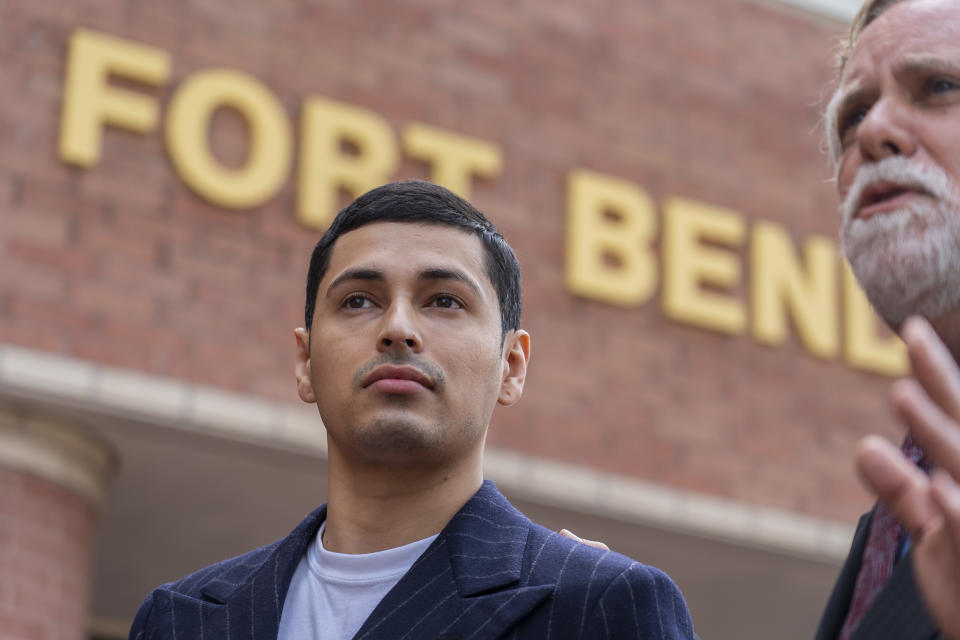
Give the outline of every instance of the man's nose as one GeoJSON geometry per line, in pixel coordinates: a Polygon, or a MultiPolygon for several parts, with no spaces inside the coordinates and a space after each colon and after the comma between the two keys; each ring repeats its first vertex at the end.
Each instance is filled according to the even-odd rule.
{"type": "Polygon", "coordinates": [[[386,351],[392,349],[409,349],[418,353],[422,348],[422,338],[417,324],[415,311],[407,301],[396,301],[388,307],[383,317],[379,335],[377,341],[377,347],[379,351],[386,351]]]}
{"type": "Polygon", "coordinates": [[[912,129],[910,116],[907,112],[910,107],[898,99],[881,99],[871,107],[857,128],[858,143],[864,160],[875,162],[886,158],[900,155],[908,157],[913,156],[917,149],[917,142],[912,129]]]}

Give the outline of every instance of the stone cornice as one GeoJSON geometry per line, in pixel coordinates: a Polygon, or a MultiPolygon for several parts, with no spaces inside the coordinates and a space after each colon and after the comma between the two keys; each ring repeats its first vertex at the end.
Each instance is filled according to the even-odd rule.
{"type": "Polygon", "coordinates": [[[93,435],[75,426],[0,408],[0,467],[20,471],[41,477],[78,494],[95,506],[99,506],[103,499],[105,486],[115,467],[115,460],[108,445],[93,435]]]}
{"type": "MultiPolygon", "coordinates": [[[[117,417],[224,439],[254,443],[260,446],[326,457],[326,438],[315,407],[278,402],[175,380],[0,344],[0,394],[36,405],[65,408],[84,414],[117,417]]],[[[835,562],[845,557],[853,531],[849,524],[826,520],[811,515],[684,490],[579,465],[488,447],[485,453],[485,474],[510,495],[546,504],[617,519],[835,562]]],[[[94,460],[97,456],[78,445],[76,452],[81,459],[94,460]]],[[[89,480],[73,483],[91,489],[95,484],[89,480]]],[[[36,426],[34,433],[51,433],[36,426]]],[[[60,442],[51,434],[47,442],[60,442]]],[[[70,477],[83,477],[78,470],[70,477]]],[[[0,450],[7,447],[0,438],[0,450]]],[[[45,466],[36,458],[36,466],[45,466]]]]}

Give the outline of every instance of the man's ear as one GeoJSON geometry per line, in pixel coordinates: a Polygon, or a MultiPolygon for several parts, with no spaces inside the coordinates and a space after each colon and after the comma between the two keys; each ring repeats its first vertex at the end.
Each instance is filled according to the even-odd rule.
{"type": "Polygon", "coordinates": [[[503,372],[498,402],[502,405],[509,406],[517,402],[521,398],[528,365],[531,355],[530,337],[527,332],[519,329],[509,332],[504,341],[503,372]]]}
{"type": "Polygon", "coordinates": [[[316,396],[312,386],[311,373],[311,363],[309,345],[309,332],[304,328],[301,327],[294,330],[294,334],[296,342],[295,369],[295,375],[297,383],[298,396],[306,403],[316,403],[316,396]]]}

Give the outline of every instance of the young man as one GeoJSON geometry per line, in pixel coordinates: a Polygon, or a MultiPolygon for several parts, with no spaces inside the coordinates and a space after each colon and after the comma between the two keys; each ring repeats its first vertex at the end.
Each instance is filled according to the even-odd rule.
{"type": "Polygon", "coordinates": [[[492,224],[467,202],[439,186],[417,181],[386,185],[363,195],[340,213],[314,250],[308,275],[305,327],[296,329],[296,377],[300,398],[317,406],[327,432],[329,459],[329,502],[312,513],[287,538],[156,589],[143,603],[130,632],[132,640],[209,638],[244,639],[557,638],[693,638],[692,623],[680,592],[665,574],[620,555],[580,545],[528,521],[481,475],[484,439],[495,405],[512,406],[521,397],[530,355],[530,336],[519,328],[521,305],[520,270],[513,252],[492,224]]]}
{"type": "Polygon", "coordinates": [[[925,640],[943,635],[960,639],[960,488],[954,479],[960,477],[960,326],[960,4],[955,0],[868,0],[855,19],[841,61],[837,90],[827,110],[828,129],[840,196],[843,201],[841,237],[845,253],[874,307],[907,342],[916,381],[903,381],[893,388],[894,406],[911,431],[901,453],[875,436],[864,440],[858,454],[858,466],[867,483],[883,502],[863,518],[817,633],[817,638],[925,640]],[[930,478],[916,466],[928,469],[937,467],[930,478]]]}

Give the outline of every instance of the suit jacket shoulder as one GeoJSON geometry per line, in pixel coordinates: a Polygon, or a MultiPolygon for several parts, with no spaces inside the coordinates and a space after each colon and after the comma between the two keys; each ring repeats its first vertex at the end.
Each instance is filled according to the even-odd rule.
{"type": "Polygon", "coordinates": [[[356,636],[358,640],[394,640],[408,638],[468,638],[477,640],[492,638],[540,639],[619,638],[693,638],[692,622],[679,590],[665,574],[616,553],[598,550],[568,539],[529,521],[496,490],[488,481],[454,517],[431,546],[373,612],[356,636]]]}
{"type": "Polygon", "coordinates": [[[532,583],[556,584],[547,612],[549,617],[548,626],[577,628],[577,637],[602,638],[693,638],[693,625],[681,592],[664,572],[615,552],[598,550],[570,540],[531,522],[531,533],[528,545],[529,572],[526,579],[532,583]]]}
{"type": "MultiPolygon", "coordinates": [[[[130,640],[139,640],[204,637],[204,628],[208,628],[209,637],[230,638],[230,609],[249,609],[234,616],[234,628],[238,628],[249,617],[248,628],[252,630],[263,629],[261,634],[254,633],[253,637],[270,638],[270,629],[278,627],[282,605],[294,571],[304,551],[324,520],[326,509],[324,505],[307,516],[287,537],[241,555],[210,565],[176,581],[162,585],[149,594],[139,608],[129,633],[130,640]],[[227,632],[223,634],[216,631],[222,623],[227,632]],[[246,599],[252,603],[245,606],[246,599]]],[[[277,638],[275,629],[271,638],[277,638]]]]}

